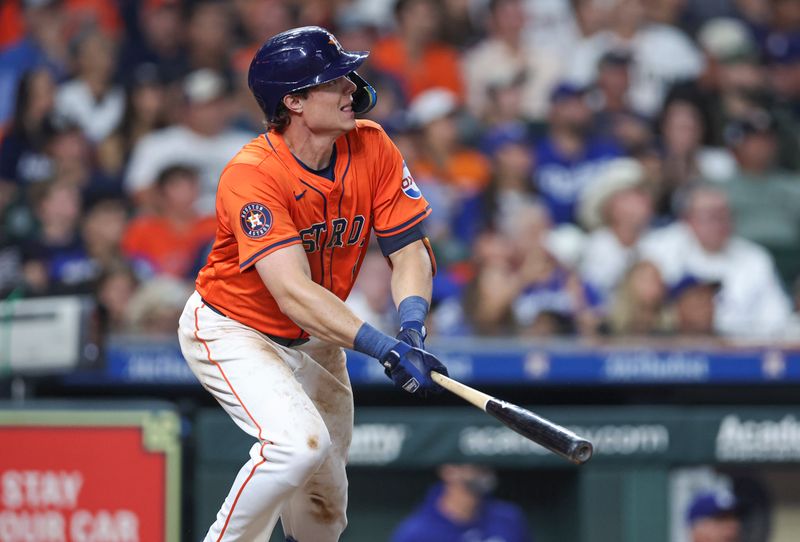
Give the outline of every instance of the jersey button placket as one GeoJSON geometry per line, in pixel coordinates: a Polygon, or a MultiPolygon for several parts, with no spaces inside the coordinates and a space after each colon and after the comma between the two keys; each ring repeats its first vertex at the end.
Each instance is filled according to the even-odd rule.
{"type": "Polygon", "coordinates": [[[327,262],[325,267],[327,271],[327,276],[324,280],[328,281],[328,286],[330,290],[334,290],[333,279],[335,275],[333,271],[334,255],[335,246],[333,246],[334,234],[334,219],[339,218],[340,200],[342,193],[342,184],[337,176],[334,181],[334,185],[328,195],[328,221],[327,225],[328,231],[328,237],[326,244],[331,243],[330,249],[325,251],[327,262]]]}

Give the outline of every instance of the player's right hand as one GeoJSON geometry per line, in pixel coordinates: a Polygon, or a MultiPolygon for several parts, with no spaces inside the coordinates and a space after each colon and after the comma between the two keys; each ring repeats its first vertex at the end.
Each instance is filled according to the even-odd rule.
{"type": "Polygon", "coordinates": [[[448,376],[447,368],[433,355],[421,349],[412,347],[401,341],[396,344],[379,362],[384,366],[387,375],[394,383],[398,387],[409,393],[422,397],[426,397],[432,393],[438,393],[443,389],[431,380],[430,371],[435,371],[448,376]]]}

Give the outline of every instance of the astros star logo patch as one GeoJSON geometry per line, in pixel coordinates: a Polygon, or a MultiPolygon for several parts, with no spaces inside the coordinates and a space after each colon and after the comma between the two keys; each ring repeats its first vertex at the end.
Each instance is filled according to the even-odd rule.
{"type": "Polygon", "coordinates": [[[269,210],[265,205],[256,202],[252,202],[245,205],[240,212],[240,220],[243,231],[249,238],[257,239],[266,235],[271,227],[272,223],[272,216],[269,210]]]}

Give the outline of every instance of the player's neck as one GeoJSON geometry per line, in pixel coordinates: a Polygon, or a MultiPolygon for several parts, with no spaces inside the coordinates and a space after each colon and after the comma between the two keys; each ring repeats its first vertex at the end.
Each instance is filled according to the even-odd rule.
{"type": "Polygon", "coordinates": [[[334,144],[339,135],[318,135],[302,127],[292,128],[291,123],[283,134],[284,140],[294,156],[309,168],[316,170],[322,170],[330,164],[334,144]]]}

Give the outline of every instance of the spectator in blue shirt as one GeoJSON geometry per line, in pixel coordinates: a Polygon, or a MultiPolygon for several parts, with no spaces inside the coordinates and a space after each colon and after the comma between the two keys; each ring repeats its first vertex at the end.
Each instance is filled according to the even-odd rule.
{"type": "Polygon", "coordinates": [[[495,499],[490,496],[497,483],[495,473],[486,467],[466,464],[446,464],[439,467],[439,475],[442,481],[430,490],[425,500],[410,517],[403,521],[391,538],[392,542],[529,542],[533,540],[522,512],[518,506],[495,499]]]}
{"type": "Polygon", "coordinates": [[[22,39],[0,52],[0,127],[12,119],[18,84],[21,77],[30,70],[43,67],[51,71],[57,80],[63,79],[67,71],[69,49],[64,25],[65,19],[61,0],[26,0],[23,4],[23,11],[26,33],[22,39]]]}
{"type": "Polygon", "coordinates": [[[621,152],[616,144],[593,137],[589,130],[592,124],[592,111],[585,102],[584,89],[563,82],[552,91],[548,134],[535,145],[536,167],[534,173],[534,183],[545,204],[549,209],[555,224],[574,222],[575,205],[583,188],[593,180],[608,160],[620,156],[621,152]]]}

